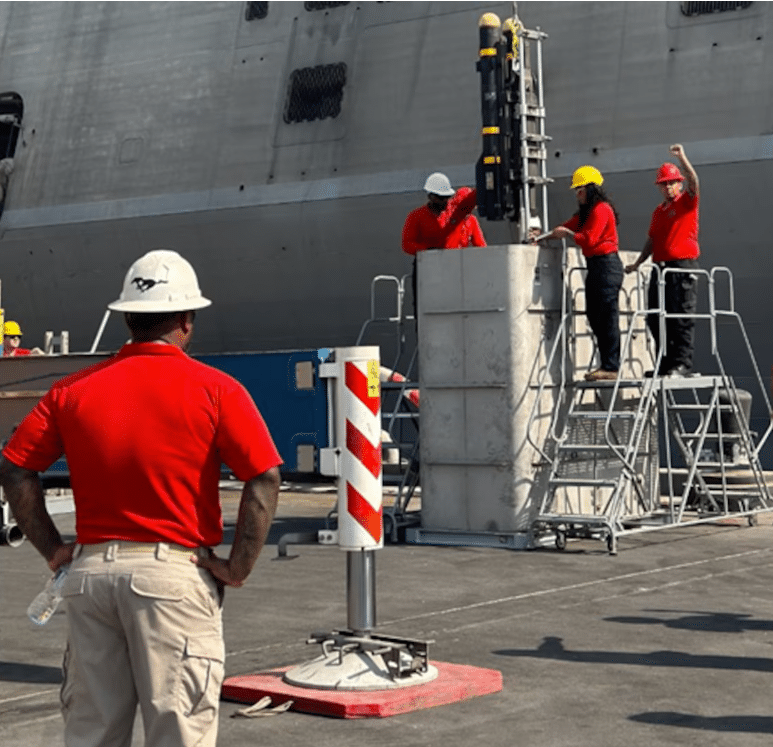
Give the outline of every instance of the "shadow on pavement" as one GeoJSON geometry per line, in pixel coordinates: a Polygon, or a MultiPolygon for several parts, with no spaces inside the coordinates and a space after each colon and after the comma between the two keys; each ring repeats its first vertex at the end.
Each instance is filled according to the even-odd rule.
{"type": "Polygon", "coordinates": [[[648,653],[635,653],[608,651],[575,651],[564,648],[561,637],[546,637],[536,650],[514,649],[507,649],[492,651],[496,655],[531,658],[537,658],[588,664],[615,664],[654,667],[679,667],[705,669],[743,670],[765,672],[773,672],[773,660],[767,658],[712,655],[696,655],[675,651],[655,651],[648,653]]]}
{"type": "Polygon", "coordinates": [[[685,615],[679,618],[634,616],[608,617],[604,621],[628,624],[645,625],[662,625],[668,628],[688,630],[699,632],[740,633],[748,631],[773,631],[773,620],[752,620],[750,614],[722,613],[695,611],[695,612],[676,610],[652,610],[652,612],[685,615]]]}
{"type": "Polygon", "coordinates": [[[760,733],[773,733],[773,717],[769,717],[753,715],[739,715],[710,717],[667,711],[637,714],[629,717],[633,721],[646,724],[682,727],[705,731],[760,733]]]}
{"type": "Polygon", "coordinates": [[[60,684],[62,680],[62,674],[61,669],[57,667],[41,666],[33,664],[27,664],[12,662],[0,661],[0,681],[46,684],[60,684]]]}

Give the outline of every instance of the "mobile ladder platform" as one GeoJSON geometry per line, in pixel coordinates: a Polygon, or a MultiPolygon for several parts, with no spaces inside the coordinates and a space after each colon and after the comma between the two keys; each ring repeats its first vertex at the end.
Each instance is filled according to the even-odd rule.
{"type": "MultiPolygon", "coordinates": [[[[732,275],[726,267],[716,267],[710,270],[692,270],[705,292],[708,309],[691,315],[663,312],[665,273],[687,271],[669,268],[658,271],[660,310],[646,310],[643,273],[638,274],[635,291],[621,303],[622,364],[619,377],[611,382],[564,381],[565,389],[554,410],[548,439],[538,447],[547,473],[546,488],[531,524],[532,543],[538,544],[545,535],[554,535],[557,549],[564,549],[569,538],[590,538],[604,540],[610,553],[615,555],[619,537],[646,531],[711,522],[730,517],[745,517],[751,525],[759,513],[773,510],[773,499],[759,456],[771,431],[770,402],[741,319],[735,310],[732,275]],[[664,341],[667,319],[689,317],[708,329],[712,372],[681,377],[646,376],[632,351],[635,344],[641,345],[648,315],[656,315],[664,341]],[[762,433],[750,429],[750,394],[738,388],[734,377],[727,371],[721,352],[720,327],[725,335],[734,326],[744,344],[749,379],[764,403],[769,422],[762,433]],[[721,308],[716,301],[721,288],[727,301],[721,308]]],[[[578,338],[579,304],[570,301],[550,356],[570,357],[578,338]]],[[[653,370],[658,371],[662,352],[653,356],[653,370]]]]}

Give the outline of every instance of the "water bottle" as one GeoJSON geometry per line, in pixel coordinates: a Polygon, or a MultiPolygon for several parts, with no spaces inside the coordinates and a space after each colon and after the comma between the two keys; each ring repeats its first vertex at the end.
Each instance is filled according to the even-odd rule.
{"type": "Polygon", "coordinates": [[[66,578],[69,568],[69,563],[60,567],[56,572],[49,580],[43,590],[37,595],[28,608],[27,613],[31,621],[38,625],[42,625],[46,624],[56,610],[62,599],[62,588],[66,578]]]}

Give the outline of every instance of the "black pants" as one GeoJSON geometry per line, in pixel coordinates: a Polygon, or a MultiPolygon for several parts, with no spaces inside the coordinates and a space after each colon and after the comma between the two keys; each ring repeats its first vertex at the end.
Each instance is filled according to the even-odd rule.
{"type": "MultiPolygon", "coordinates": [[[[663,356],[658,372],[664,374],[680,365],[688,369],[692,367],[694,340],[694,318],[666,318],[666,338],[663,356]]],[[[694,314],[697,307],[697,277],[692,273],[682,272],[664,273],[664,293],[665,311],[669,314],[694,314]]],[[[648,292],[648,304],[650,309],[659,309],[658,281],[660,273],[667,268],[694,269],[698,267],[698,260],[675,260],[667,262],[659,263],[660,271],[653,269],[648,292]]],[[[656,314],[648,314],[648,325],[655,341],[657,351],[661,349],[660,330],[660,317],[656,314]]]]}
{"type": "Polygon", "coordinates": [[[623,280],[623,267],[618,252],[605,255],[586,258],[587,272],[585,285],[586,315],[592,331],[596,338],[600,361],[600,369],[608,371],[618,371],[620,366],[619,296],[623,280]]]}

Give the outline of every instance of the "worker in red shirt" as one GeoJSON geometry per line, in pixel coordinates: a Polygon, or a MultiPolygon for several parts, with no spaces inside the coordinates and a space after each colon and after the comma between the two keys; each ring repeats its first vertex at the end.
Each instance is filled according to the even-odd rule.
{"type": "Polygon", "coordinates": [[[21,347],[22,333],[20,326],[17,322],[9,320],[4,323],[3,328],[3,350],[2,357],[12,357],[44,354],[40,348],[27,349],[21,347]]]}
{"type": "MultiPolygon", "coordinates": [[[[670,146],[670,152],[679,159],[686,175],[687,189],[683,189],[685,178],[673,163],[664,163],[658,170],[655,181],[663,197],[663,202],[655,208],[644,247],[636,261],[625,268],[627,272],[634,272],[650,256],[657,267],[653,268],[648,293],[649,310],[659,309],[659,281],[663,275],[665,314],[694,315],[697,307],[697,276],[689,271],[697,268],[700,253],[698,239],[699,179],[681,144],[670,146]],[[685,272],[662,272],[668,268],[674,268],[685,272]]],[[[694,318],[665,318],[665,340],[656,374],[674,377],[684,376],[691,371],[694,345],[694,318]]],[[[654,338],[657,350],[661,352],[660,315],[651,312],[647,318],[648,326],[654,338]]]]}
{"type": "Polygon", "coordinates": [[[61,692],[67,747],[129,745],[138,703],[141,709],[147,746],[215,747],[224,658],[221,612],[223,586],[241,586],[249,575],[266,539],[278,500],[281,460],[261,416],[246,390],[232,378],[187,356],[196,312],[212,303],[202,296],[193,267],[176,252],[156,249],[130,266],[120,298],[108,308],[123,312],[132,338],[114,357],[58,380],[24,420],[3,450],[0,480],[19,526],[54,571],[70,563],[63,589],[68,623],[68,641],[61,692]],[[47,510],[38,475],[64,453],[68,461],[75,506],[77,543],[64,543],[47,510]],[[218,487],[222,461],[244,482],[233,543],[228,558],[217,557],[212,549],[224,540],[218,487]]]}
{"type": "Polygon", "coordinates": [[[458,190],[453,189],[447,176],[436,171],[427,178],[424,189],[427,193],[428,203],[410,212],[404,224],[402,235],[402,248],[407,254],[415,256],[417,252],[429,249],[456,249],[468,246],[486,246],[479,224],[476,231],[466,220],[476,206],[477,194],[475,190],[465,187],[458,190]],[[474,232],[477,243],[470,243],[474,232]],[[462,228],[466,222],[467,232],[462,228]]]}
{"type": "Polygon", "coordinates": [[[602,174],[593,166],[583,166],[574,171],[571,186],[575,191],[579,209],[570,219],[547,234],[544,239],[556,238],[572,240],[580,247],[585,258],[587,270],[585,283],[586,315],[590,326],[596,338],[600,363],[599,368],[584,374],[587,381],[615,380],[620,366],[619,295],[623,279],[623,266],[618,253],[617,212],[602,186],[604,180],[602,174]]]}
{"type": "Polygon", "coordinates": [[[402,235],[402,247],[404,252],[414,257],[412,280],[414,303],[414,311],[416,311],[416,254],[427,249],[457,249],[473,246],[486,246],[486,242],[477,220],[471,213],[477,205],[477,191],[466,186],[454,191],[447,176],[436,171],[426,179],[424,189],[427,194],[427,203],[409,213],[404,224],[402,235]]]}

